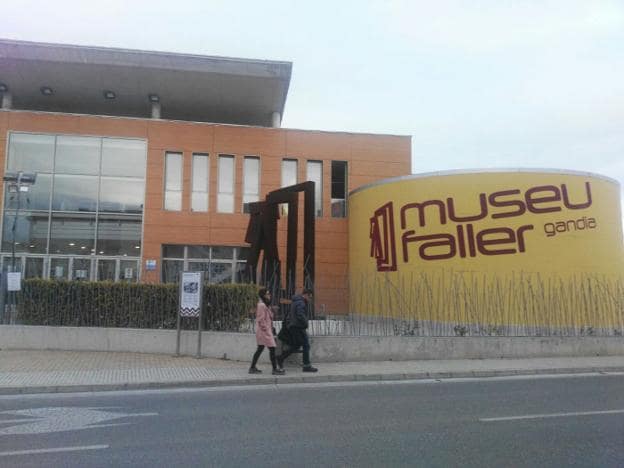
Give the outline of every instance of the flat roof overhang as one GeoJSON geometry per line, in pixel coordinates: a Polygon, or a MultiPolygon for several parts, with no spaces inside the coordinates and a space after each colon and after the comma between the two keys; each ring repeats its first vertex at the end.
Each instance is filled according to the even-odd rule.
{"type": "Polygon", "coordinates": [[[0,39],[0,83],[6,85],[11,95],[11,109],[87,114],[139,117],[150,117],[152,105],[147,96],[154,94],[160,98],[161,117],[166,119],[246,125],[271,126],[273,112],[283,113],[291,76],[292,62],[243,59],[133,50],[26,42],[0,39]],[[115,99],[105,99],[104,91],[113,91],[115,99]],[[52,88],[53,95],[43,95],[42,87],[52,88]]]}

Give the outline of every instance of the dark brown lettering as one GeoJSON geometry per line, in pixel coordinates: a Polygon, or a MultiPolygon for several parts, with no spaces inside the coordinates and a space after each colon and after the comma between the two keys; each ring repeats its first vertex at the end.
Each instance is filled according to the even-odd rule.
{"type": "Polygon", "coordinates": [[[508,249],[488,249],[488,246],[511,244],[516,244],[516,238],[514,230],[510,228],[492,228],[490,229],[485,229],[479,232],[476,237],[476,242],[479,252],[484,255],[499,255],[516,253],[516,249],[506,248],[508,249]],[[490,235],[499,236],[495,238],[486,239],[486,236],[492,236],[490,235]]]}
{"type": "Polygon", "coordinates": [[[455,222],[467,222],[480,220],[486,217],[488,213],[488,209],[485,192],[479,195],[480,213],[476,215],[464,216],[457,216],[455,212],[455,204],[453,198],[447,198],[448,215],[451,220],[455,222]]]}
{"type": "Polygon", "coordinates": [[[544,186],[540,186],[534,187],[526,191],[525,196],[526,203],[528,210],[534,213],[544,213],[561,211],[561,206],[541,207],[542,208],[536,206],[537,204],[557,202],[561,200],[561,194],[558,187],[551,185],[546,185],[544,186]],[[538,194],[540,192],[552,192],[552,195],[542,196],[534,196],[534,194],[538,194]]]}
{"type": "Polygon", "coordinates": [[[407,211],[414,208],[418,210],[419,220],[419,226],[424,227],[426,223],[425,216],[425,208],[428,206],[437,206],[439,210],[440,222],[442,225],[446,224],[446,208],[444,204],[441,200],[429,200],[424,202],[420,203],[415,202],[404,205],[401,209],[400,215],[401,219],[401,228],[405,230],[407,222],[406,217],[407,211]]]}
{"type": "Polygon", "coordinates": [[[590,184],[589,182],[585,182],[585,189],[587,198],[586,202],[575,204],[570,203],[566,184],[562,184],[561,189],[563,198],[563,202],[567,209],[583,209],[587,208],[592,205],[592,200],[590,184]]]}
{"type": "Polygon", "coordinates": [[[526,212],[526,207],[522,200],[500,200],[497,198],[513,195],[517,195],[521,193],[517,188],[513,190],[508,190],[496,192],[489,195],[488,200],[490,205],[494,207],[517,207],[516,210],[499,213],[495,213],[490,216],[494,219],[509,217],[520,216],[526,212]]]}

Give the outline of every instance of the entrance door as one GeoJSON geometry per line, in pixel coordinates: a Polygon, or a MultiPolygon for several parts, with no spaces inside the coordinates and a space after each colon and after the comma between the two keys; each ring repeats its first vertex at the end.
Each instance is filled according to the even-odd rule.
{"type": "Polygon", "coordinates": [[[25,264],[24,279],[33,278],[44,278],[44,257],[26,257],[25,264]]]}
{"type": "Polygon", "coordinates": [[[116,271],[117,261],[114,259],[97,259],[97,281],[116,281],[116,271]]]}
{"type": "Polygon", "coordinates": [[[57,280],[66,280],[70,278],[69,273],[69,258],[57,257],[51,257],[49,261],[49,278],[57,280]]]}
{"type": "Polygon", "coordinates": [[[138,282],[138,268],[139,262],[136,260],[120,260],[119,280],[127,282],[138,282]]]}
{"type": "Polygon", "coordinates": [[[91,258],[72,258],[72,279],[76,280],[80,280],[89,281],[91,278],[91,258]]]}

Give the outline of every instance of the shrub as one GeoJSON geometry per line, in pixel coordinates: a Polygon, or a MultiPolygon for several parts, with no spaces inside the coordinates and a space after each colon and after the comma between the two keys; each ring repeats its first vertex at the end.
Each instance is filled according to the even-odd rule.
{"type": "MultiPolygon", "coordinates": [[[[29,279],[24,281],[22,290],[17,297],[19,323],[33,325],[74,326],[172,329],[176,327],[176,313],[178,309],[179,295],[178,284],[146,284],[29,279]]],[[[257,289],[255,285],[244,284],[224,285],[204,284],[204,330],[237,331],[256,303],[257,289]]],[[[197,328],[196,321],[192,319],[182,319],[183,328],[197,328]]]]}

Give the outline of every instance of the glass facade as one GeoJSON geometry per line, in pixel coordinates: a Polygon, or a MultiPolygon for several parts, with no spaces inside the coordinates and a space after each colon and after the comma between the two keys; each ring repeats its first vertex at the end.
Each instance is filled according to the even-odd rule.
{"type": "Polygon", "coordinates": [[[162,282],[178,282],[180,271],[205,271],[205,280],[215,284],[236,283],[242,281],[248,251],[249,247],[205,246],[191,245],[187,246],[181,245],[163,245],[162,282]]]}
{"type": "Polygon", "coordinates": [[[5,191],[1,249],[4,265],[11,264],[13,248],[16,254],[16,267],[24,271],[25,277],[37,277],[67,279],[103,279],[118,280],[127,275],[137,281],[140,254],[145,185],[146,141],[119,138],[11,133],[9,137],[7,171],[37,172],[37,182],[19,195],[19,215],[16,220],[19,194],[10,192],[6,183],[5,191]],[[134,272],[124,271],[131,267],[134,272]]]}

